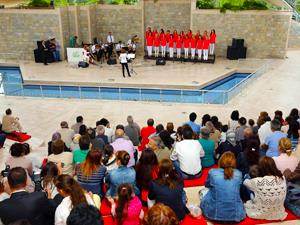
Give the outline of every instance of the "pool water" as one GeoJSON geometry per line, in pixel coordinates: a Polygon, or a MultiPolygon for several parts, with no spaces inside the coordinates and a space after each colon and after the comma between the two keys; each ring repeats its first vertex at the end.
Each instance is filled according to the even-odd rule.
{"type": "Polygon", "coordinates": [[[3,86],[4,94],[8,96],[22,96],[39,97],[62,98],[96,99],[119,100],[142,101],[178,102],[195,103],[206,103],[223,104],[228,102],[228,91],[234,87],[239,83],[249,77],[249,73],[235,73],[223,79],[206,86],[200,90],[177,90],[161,89],[139,88],[125,88],[103,87],[93,87],[71,86],[45,85],[29,85],[23,84],[23,80],[21,72],[18,67],[0,67],[0,73],[4,74],[3,78],[3,86]]]}

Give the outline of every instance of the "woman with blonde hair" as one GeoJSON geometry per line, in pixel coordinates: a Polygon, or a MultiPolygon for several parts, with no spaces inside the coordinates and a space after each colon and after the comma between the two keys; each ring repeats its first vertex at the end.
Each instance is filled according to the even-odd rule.
{"type": "Polygon", "coordinates": [[[295,170],[299,162],[299,161],[296,157],[292,155],[292,144],[290,139],[288,138],[281,138],[279,141],[279,147],[280,155],[277,157],[273,157],[274,160],[277,168],[283,173],[286,169],[289,169],[292,173],[295,170]]]}
{"type": "Polygon", "coordinates": [[[218,162],[218,167],[220,168],[210,170],[206,182],[205,187],[208,188],[208,192],[203,196],[200,206],[202,210],[204,216],[209,219],[215,221],[220,221],[228,223],[234,223],[239,222],[244,219],[246,215],[242,201],[240,197],[240,189],[242,182],[242,176],[241,172],[236,169],[236,160],[235,155],[231,152],[225,152],[221,157],[218,162]]]}
{"type": "Polygon", "coordinates": [[[144,225],[178,225],[180,224],[173,210],[169,207],[163,204],[157,204],[150,208],[150,209],[144,218],[144,219],[142,223],[144,225]]]}

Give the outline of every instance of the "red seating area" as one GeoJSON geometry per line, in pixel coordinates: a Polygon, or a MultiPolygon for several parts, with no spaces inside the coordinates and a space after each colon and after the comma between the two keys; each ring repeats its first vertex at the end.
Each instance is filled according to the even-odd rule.
{"type": "Polygon", "coordinates": [[[205,182],[208,176],[208,172],[213,168],[217,168],[217,165],[213,165],[212,167],[207,168],[203,168],[201,177],[197,179],[189,180],[184,180],[184,187],[189,187],[204,186],[205,184],[205,182]]]}
{"type": "Polygon", "coordinates": [[[6,138],[8,139],[22,143],[30,139],[31,137],[32,136],[23,133],[17,132],[13,132],[12,134],[14,135],[7,135],[6,138]]]}

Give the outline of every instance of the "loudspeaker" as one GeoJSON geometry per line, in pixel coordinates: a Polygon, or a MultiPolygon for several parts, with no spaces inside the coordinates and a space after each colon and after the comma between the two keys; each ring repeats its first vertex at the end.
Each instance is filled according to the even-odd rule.
{"type": "Polygon", "coordinates": [[[81,61],[78,63],[78,67],[85,68],[87,68],[89,65],[87,62],[81,61]]]}
{"type": "Polygon", "coordinates": [[[242,47],[238,49],[240,50],[239,51],[238,58],[246,58],[247,48],[246,47],[242,47]]]}
{"type": "Polygon", "coordinates": [[[233,38],[232,41],[232,47],[235,48],[240,48],[244,47],[244,39],[237,39],[233,38]]]}
{"type": "Polygon", "coordinates": [[[109,58],[107,62],[108,65],[113,65],[117,64],[117,62],[116,58],[109,58]]]}
{"type": "Polygon", "coordinates": [[[55,61],[54,60],[52,52],[48,51],[44,52],[38,49],[36,49],[34,50],[34,54],[35,62],[38,63],[43,63],[43,54],[45,54],[47,59],[47,63],[51,63],[55,61]]]}
{"type": "Polygon", "coordinates": [[[43,49],[42,42],[43,41],[37,41],[37,47],[40,51],[41,50],[43,49]]]}
{"type": "Polygon", "coordinates": [[[157,58],[156,61],[156,65],[165,65],[166,64],[166,60],[163,58],[157,58]]]}
{"type": "Polygon", "coordinates": [[[237,60],[239,57],[239,49],[237,48],[232,47],[234,46],[228,46],[227,51],[227,58],[231,60],[237,60]]]}

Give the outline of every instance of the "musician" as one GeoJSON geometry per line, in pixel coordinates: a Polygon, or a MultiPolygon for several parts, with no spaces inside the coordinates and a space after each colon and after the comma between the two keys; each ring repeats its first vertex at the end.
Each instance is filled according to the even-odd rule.
{"type": "Polygon", "coordinates": [[[214,29],[212,31],[211,29],[210,38],[210,55],[214,55],[214,54],[216,39],[217,36],[214,29]]]}
{"type": "Polygon", "coordinates": [[[202,37],[203,36],[199,35],[199,39],[197,41],[197,48],[198,58],[200,61],[202,56],[203,42],[202,37]]]}
{"type": "Polygon", "coordinates": [[[126,68],[128,75],[128,77],[131,77],[129,70],[128,63],[128,59],[129,59],[127,54],[125,50],[125,49],[122,48],[121,51],[121,53],[119,57],[121,65],[122,65],[122,71],[124,79],[125,77],[125,68],[126,68]]]}
{"type": "Polygon", "coordinates": [[[124,46],[121,41],[119,41],[115,48],[116,48],[117,55],[120,56],[121,50],[124,46]]]}
{"type": "Polygon", "coordinates": [[[44,65],[48,65],[47,60],[47,53],[49,50],[49,45],[46,41],[42,40],[42,43],[40,47],[42,52],[42,56],[44,65]]]}
{"type": "Polygon", "coordinates": [[[153,36],[151,32],[150,32],[146,39],[147,53],[149,58],[150,56],[151,58],[152,54],[153,39],[153,36]]]}
{"type": "Polygon", "coordinates": [[[188,34],[187,34],[184,39],[183,41],[184,43],[184,47],[185,59],[187,59],[189,54],[190,39],[189,38],[188,34]]]}
{"type": "Polygon", "coordinates": [[[113,37],[112,32],[109,32],[107,38],[107,42],[108,46],[107,51],[108,49],[108,58],[110,58],[112,54],[113,50],[113,45],[115,41],[114,40],[114,35],[113,37]]]}
{"type": "Polygon", "coordinates": [[[195,57],[195,53],[197,41],[196,36],[195,34],[191,39],[191,59],[194,59],[195,57]]]}

